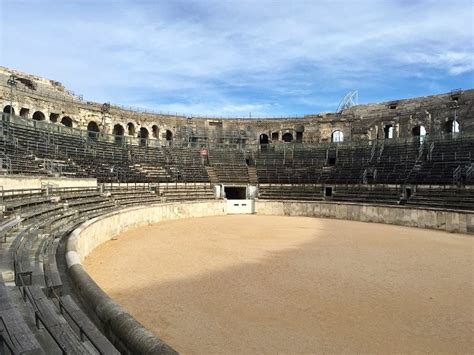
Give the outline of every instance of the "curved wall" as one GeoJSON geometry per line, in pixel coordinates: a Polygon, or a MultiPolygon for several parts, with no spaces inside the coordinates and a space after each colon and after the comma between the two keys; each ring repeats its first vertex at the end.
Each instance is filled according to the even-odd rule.
{"type": "Polygon", "coordinates": [[[67,242],[66,251],[66,257],[68,273],[72,280],[76,293],[101,324],[104,331],[108,337],[121,352],[136,354],[177,354],[174,350],[134,319],[127,311],[117,304],[94,282],[83,268],[81,262],[96,247],[128,229],[167,220],[182,218],[226,215],[225,204],[221,199],[216,201],[172,203],[128,208],[92,219],[82,225],[72,233],[67,242]]]}
{"type": "Polygon", "coordinates": [[[73,232],[68,240],[68,251],[66,257],[69,266],[84,260],[96,247],[119,234],[129,229],[166,220],[195,217],[212,216],[222,215],[226,214],[225,205],[221,199],[214,201],[192,202],[169,203],[128,208],[89,220],[73,232]]]}
{"type": "Polygon", "coordinates": [[[281,201],[273,201],[257,200],[255,204],[255,213],[267,215],[304,216],[342,219],[366,222],[381,223],[423,228],[442,230],[448,232],[474,234],[474,213],[470,212],[431,209],[409,208],[401,206],[367,205],[368,204],[323,202],[281,201]]]}
{"type": "MultiPolygon", "coordinates": [[[[171,203],[128,208],[93,219],[85,223],[73,232],[67,241],[66,256],[68,271],[78,295],[101,323],[105,333],[121,351],[136,353],[176,354],[174,350],[149,331],[118,305],[94,282],[83,268],[81,262],[98,246],[128,229],[167,220],[193,217],[216,216],[227,214],[225,200],[171,203]]],[[[474,234],[474,213],[459,211],[450,211],[410,208],[399,206],[368,205],[352,203],[340,203],[293,201],[277,201],[255,200],[255,208],[256,214],[334,218],[366,222],[383,223],[442,230],[450,232],[474,234]]]]}

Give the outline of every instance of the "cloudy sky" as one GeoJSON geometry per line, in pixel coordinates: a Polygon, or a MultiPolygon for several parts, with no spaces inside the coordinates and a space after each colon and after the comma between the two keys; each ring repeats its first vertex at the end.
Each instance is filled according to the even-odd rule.
{"type": "Polygon", "coordinates": [[[188,114],[209,114],[231,116],[248,116],[285,115],[335,111],[341,98],[352,89],[359,90],[359,103],[366,103],[447,92],[456,88],[474,88],[474,0],[393,0],[145,0],[0,0],[0,64],[60,81],[69,89],[84,95],[85,99],[188,114]]]}

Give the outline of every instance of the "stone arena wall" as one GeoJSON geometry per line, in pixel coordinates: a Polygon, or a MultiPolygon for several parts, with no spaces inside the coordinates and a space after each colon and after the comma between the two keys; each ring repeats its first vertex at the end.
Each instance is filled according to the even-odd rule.
{"type": "MultiPolygon", "coordinates": [[[[92,219],[82,225],[71,234],[66,244],[66,257],[68,272],[73,282],[77,294],[97,318],[105,333],[119,348],[136,353],[152,353],[175,354],[174,350],[145,328],[105,293],[84,270],[81,263],[96,247],[129,229],[162,221],[174,219],[223,215],[227,214],[225,200],[214,201],[169,203],[149,206],[132,207],[92,219]]],[[[346,203],[342,204],[336,203],[292,201],[276,201],[256,200],[255,205],[256,214],[267,215],[296,216],[331,218],[368,222],[393,224],[413,227],[437,229],[450,232],[474,234],[474,213],[372,205],[346,203]]]]}
{"type": "Polygon", "coordinates": [[[3,190],[33,189],[39,189],[47,185],[58,187],[97,187],[97,178],[78,178],[56,177],[52,177],[22,176],[18,175],[10,176],[4,175],[6,176],[0,176],[0,185],[3,190]]]}
{"type": "Polygon", "coordinates": [[[195,217],[212,216],[217,216],[226,214],[224,201],[207,201],[205,202],[185,202],[128,208],[123,210],[92,219],[82,225],[72,233],[67,242],[66,258],[69,275],[73,281],[76,293],[88,307],[95,314],[105,333],[119,349],[136,354],[177,354],[174,350],[145,328],[121,307],[112,300],[89,276],[80,264],[94,248],[129,229],[166,220],[195,217]]]}
{"type": "Polygon", "coordinates": [[[303,202],[297,201],[271,201],[257,200],[255,203],[255,210],[257,214],[268,215],[297,216],[304,216],[326,218],[333,218],[365,222],[381,223],[440,230],[456,233],[474,234],[474,213],[455,211],[446,211],[434,209],[407,208],[403,206],[384,206],[349,203],[303,202]]]}

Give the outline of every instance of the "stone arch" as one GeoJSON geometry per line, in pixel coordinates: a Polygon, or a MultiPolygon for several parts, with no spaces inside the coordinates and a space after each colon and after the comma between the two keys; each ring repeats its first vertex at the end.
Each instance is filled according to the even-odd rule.
{"type": "Polygon", "coordinates": [[[173,132],[170,130],[166,130],[166,140],[168,141],[172,141],[173,139],[173,132]]]}
{"type": "Polygon", "coordinates": [[[127,127],[128,135],[133,136],[135,135],[135,125],[131,122],[130,121],[127,125],[127,127]]]}
{"type": "Polygon", "coordinates": [[[331,142],[336,143],[343,142],[344,138],[344,135],[342,131],[338,130],[335,130],[331,135],[331,142]]]}
{"type": "Polygon", "coordinates": [[[422,125],[418,125],[414,127],[413,127],[412,131],[412,135],[416,137],[417,136],[424,137],[427,133],[426,128],[422,125]]]}
{"type": "Polygon", "coordinates": [[[113,128],[112,134],[114,135],[114,140],[116,144],[121,144],[123,141],[124,131],[125,131],[124,127],[120,124],[115,124],[113,128]]]}
{"type": "Polygon", "coordinates": [[[304,130],[305,129],[304,125],[300,125],[295,128],[296,136],[296,142],[301,143],[303,142],[303,138],[304,130]]]}
{"type": "Polygon", "coordinates": [[[292,133],[288,132],[282,135],[282,139],[283,141],[288,143],[292,141],[293,140],[293,136],[292,133]]]}
{"type": "Polygon", "coordinates": [[[124,131],[125,131],[122,125],[120,124],[115,124],[113,128],[113,132],[112,130],[113,135],[117,135],[122,136],[124,135],[124,131]]]}
{"type": "Polygon", "coordinates": [[[418,125],[414,127],[413,126],[412,132],[413,136],[418,138],[420,139],[416,142],[424,143],[423,142],[427,133],[426,128],[422,125],[418,125]]]}
{"type": "Polygon", "coordinates": [[[41,121],[45,120],[45,116],[43,112],[39,111],[37,111],[33,113],[32,119],[37,121],[41,121]]]}
{"type": "Polygon", "coordinates": [[[394,135],[394,128],[392,124],[388,124],[384,126],[384,138],[387,139],[392,139],[394,135]]]}
{"type": "Polygon", "coordinates": [[[71,118],[68,116],[64,116],[61,120],[61,124],[67,127],[73,127],[73,123],[71,118]]]}
{"type": "Polygon", "coordinates": [[[259,141],[260,145],[264,145],[269,143],[269,138],[267,134],[263,133],[259,135],[259,141]]]}
{"type": "Polygon", "coordinates": [[[30,110],[31,109],[22,107],[20,110],[20,116],[26,118],[28,118],[30,110]]]}
{"type": "Polygon", "coordinates": [[[49,120],[54,123],[58,123],[57,122],[59,118],[59,114],[55,113],[50,113],[50,115],[49,120]]]}
{"type": "Polygon", "coordinates": [[[99,132],[99,127],[96,122],[92,121],[90,121],[87,126],[88,136],[89,138],[95,140],[98,138],[99,132]]]}
{"type": "Polygon", "coordinates": [[[140,138],[140,144],[141,146],[145,146],[147,145],[147,141],[149,136],[149,132],[147,128],[143,127],[141,127],[138,134],[138,138],[140,138]]]}
{"type": "Polygon", "coordinates": [[[153,125],[152,128],[152,135],[153,137],[158,139],[159,137],[159,127],[157,125],[153,125]]]}
{"type": "Polygon", "coordinates": [[[6,105],[3,110],[3,114],[4,113],[15,115],[15,110],[12,106],[8,105],[6,105]]]}
{"type": "Polygon", "coordinates": [[[448,133],[459,133],[461,128],[459,123],[457,120],[453,119],[450,119],[446,122],[445,127],[445,132],[448,133]]]}

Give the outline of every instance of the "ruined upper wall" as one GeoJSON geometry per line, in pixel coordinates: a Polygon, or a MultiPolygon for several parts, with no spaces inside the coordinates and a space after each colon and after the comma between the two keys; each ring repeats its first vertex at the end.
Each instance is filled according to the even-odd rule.
{"type": "Polygon", "coordinates": [[[5,84],[10,77],[10,76],[14,75],[18,81],[17,85],[21,87],[28,88],[33,91],[41,92],[45,93],[49,91],[63,95],[69,96],[73,96],[71,92],[67,91],[63,84],[57,81],[44,78],[39,76],[33,75],[16,70],[0,66],[0,81],[5,84]]]}
{"type": "Polygon", "coordinates": [[[190,117],[142,112],[135,111],[118,106],[86,101],[69,91],[59,82],[2,67],[0,67],[0,101],[3,110],[7,112],[11,101],[15,114],[25,117],[48,120],[58,124],[70,122],[73,127],[86,129],[90,122],[95,122],[102,132],[112,134],[121,128],[126,136],[136,136],[143,132],[147,133],[150,139],[165,141],[168,137],[179,138],[183,131],[201,134],[230,136],[243,131],[249,138],[249,143],[257,143],[262,135],[267,135],[269,142],[279,142],[289,135],[304,142],[329,142],[334,131],[342,131],[345,140],[358,140],[384,138],[386,127],[393,126],[393,137],[408,137],[412,135],[414,127],[423,125],[429,134],[436,134],[446,132],[455,116],[463,132],[474,134],[474,89],[438,95],[356,106],[345,110],[340,114],[332,113],[310,114],[300,118],[248,119],[233,119],[209,117],[190,117]],[[17,86],[12,90],[7,81],[13,73],[17,78],[17,86]]]}

